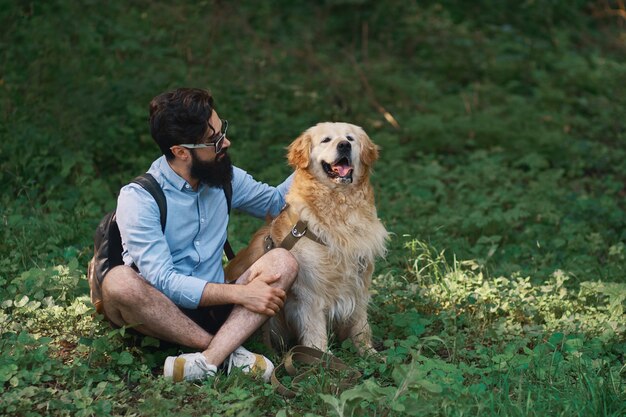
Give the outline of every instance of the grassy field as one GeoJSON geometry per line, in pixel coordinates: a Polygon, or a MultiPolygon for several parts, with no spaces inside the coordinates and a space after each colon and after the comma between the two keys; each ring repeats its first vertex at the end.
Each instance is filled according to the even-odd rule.
{"type": "MultiPolygon", "coordinates": [[[[412,1],[328,0],[319,2],[267,1],[108,2],[57,0],[38,2],[0,0],[0,415],[355,416],[626,416],[626,37],[621,1],[412,1]],[[384,361],[358,357],[350,343],[334,343],[333,352],[363,373],[361,381],[340,393],[331,388],[336,376],[324,374],[303,384],[297,399],[285,400],[267,386],[240,375],[221,376],[201,384],[172,384],[159,377],[167,351],[149,338],[134,344],[124,329],[113,330],[92,313],[84,271],[92,250],[92,235],[101,216],[113,208],[119,187],[146,169],[159,152],[148,133],[147,104],[155,94],[180,86],[211,88],[221,115],[229,120],[233,161],[259,179],[275,185],[289,174],[284,149],[300,132],[320,121],[345,121],[361,125],[382,149],[373,177],[380,217],[392,234],[387,258],[379,261],[372,290],[371,323],[384,361]]],[[[234,213],[230,227],[230,242],[239,250],[262,221],[234,213]]],[[[248,347],[264,350],[255,338],[248,347]]]]}

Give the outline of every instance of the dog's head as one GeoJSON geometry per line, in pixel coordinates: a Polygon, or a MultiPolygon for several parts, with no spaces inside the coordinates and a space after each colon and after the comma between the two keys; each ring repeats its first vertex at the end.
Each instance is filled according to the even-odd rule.
{"type": "Polygon", "coordinates": [[[378,159],[378,148],[371,140],[361,127],[346,123],[338,123],[324,122],[312,127],[307,130],[294,141],[288,148],[288,162],[295,169],[305,169],[321,181],[330,181],[337,184],[351,184],[359,181],[369,174],[372,164],[378,159]]]}

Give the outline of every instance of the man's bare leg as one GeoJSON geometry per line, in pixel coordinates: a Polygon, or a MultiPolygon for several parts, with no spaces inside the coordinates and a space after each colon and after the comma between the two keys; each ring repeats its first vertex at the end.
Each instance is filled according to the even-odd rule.
{"type": "MultiPolygon", "coordinates": [[[[143,334],[167,341],[203,351],[209,363],[219,365],[238,347],[260,327],[269,317],[265,315],[252,312],[241,306],[235,306],[225,323],[215,336],[208,333],[187,316],[168,298],[149,284],[130,267],[119,266],[114,268],[107,274],[102,286],[105,313],[110,320],[118,326],[135,325],[135,329],[143,334]]],[[[280,274],[280,279],[272,285],[288,291],[297,274],[297,263],[291,254],[283,249],[274,249],[259,259],[237,280],[235,286],[247,283],[248,278],[259,272],[280,274]]]]}
{"type": "MultiPolygon", "coordinates": [[[[221,364],[234,350],[240,346],[267,320],[269,316],[250,311],[241,306],[235,306],[226,321],[210,342],[207,349],[203,353],[210,364],[221,364]]],[[[298,266],[294,257],[286,250],[278,248],[270,251],[258,260],[237,280],[235,284],[245,284],[250,276],[255,276],[258,272],[269,273],[275,273],[280,275],[280,279],[271,285],[281,288],[287,291],[293,283],[298,271],[298,266]]]]}
{"type": "Polygon", "coordinates": [[[182,312],[176,305],[163,294],[148,283],[131,268],[126,266],[118,266],[108,272],[103,282],[102,288],[105,313],[109,320],[119,326],[137,325],[133,328],[143,334],[166,341],[201,350],[206,349],[213,337],[182,312]]]}

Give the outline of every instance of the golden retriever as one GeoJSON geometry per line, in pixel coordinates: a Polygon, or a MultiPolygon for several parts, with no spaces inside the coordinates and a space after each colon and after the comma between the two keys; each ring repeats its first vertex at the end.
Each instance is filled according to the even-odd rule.
{"type": "Polygon", "coordinates": [[[248,247],[239,252],[236,257],[226,268],[227,280],[236,279],[269,248],[281,245],[299,220],[305,222],[306,232],[300,239],[291,236],[293,246],[290,250],[299,263],[298,277],[289,292],[283,310],[270,321],[272,342],[283,346],[295,342],[327,351],[329,331],[334,331],[339,340],[351,338],[361,353],[373,352],[370,328],[367,317],[370,284],[376,257],[384,256],[388,233],[377,216],[370,176],[372,166],[378,157],[378,148],[361,128],[351,124],[326,122],[309,128],[288,147],[288,162],[295,170],[294,180],[286,198],[287,206],[272,222],[259,230],[253,237],[248,247]]]}

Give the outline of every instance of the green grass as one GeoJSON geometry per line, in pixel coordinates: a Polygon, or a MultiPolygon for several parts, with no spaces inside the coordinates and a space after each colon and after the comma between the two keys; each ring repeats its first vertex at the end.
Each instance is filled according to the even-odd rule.
{"type": "MultiPolygon", "coordinates": [[[[623,120],[626,107],[626,38],[623,19],[598,14],[603,8],[619,8],[619,2],[568,1],[500,2],[425,1],[223,2],[94,2],[90,1],[0,2],[0,243],[0,414],[20,415],[401,416],[621,416],[626,415],[626,187],[626,133],[623,120]],[[392,235],[388,257],[377,264],[370,318],[384,361],[358,357],[350,343],[334,344],[333,351],[365,375],[353,388],[334,394],[329,380],[307,382],[296,400],[284,400],[269,387],[241,375],[222,376],[202,384],[170,384],[158,376],[167,353],[149,338],[134,343],[124,330],[113,330],[92,315],[85,273],[97,221],[114,206],[118,188],[150,165],[159,153],[147,129],[147,103],[157,93],[179,86],[197,86],[212,89],[221,115],[229,119],[233,160],[257,178],[275,184],[289,174],[284,148],[302,131],[319,121],[340,120],[362,125],[382,150],[373,178],[379,214],[392,235]],[[399,123],[396,129],[384,116],[385,110],[399,123]]],[[[235,213],[230,228],[230,242],[239,250],[262,222],[235,213]]],[[[249,346],[263,350],[257,339],[249,346]]]]}

